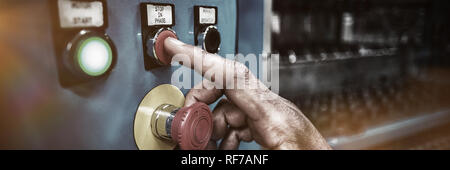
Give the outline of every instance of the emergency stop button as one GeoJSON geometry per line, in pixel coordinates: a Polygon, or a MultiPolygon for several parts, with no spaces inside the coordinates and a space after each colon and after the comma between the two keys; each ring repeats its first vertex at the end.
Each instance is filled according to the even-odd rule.
{"type": "Polygon", "coordinates": [[[171,131],[172,139],[177,142],[180,148],[184,150],[201,150],[205,149],[211,137],[213,127],[212,116],[211,112],[209,108],[206,104],[202,103],[197,103],[191,106],[183,108],[178,111],[173,120],[171,131]]]}
{"type": "Polygon", "coordinates": [[[183,107],[185,100],[184,94],[175,86],[169,84],[165,84],[153,88],[144,98],[137,109],[134,124],[134,135],[136,143],[139,149],[144,150],[170,150],[178,148],[184,150],[201,150],[205,149],[212,135],[213,129],[213,124],[212,113],[207,104],[199,102],[187,107],[183,107]]]}
{"type": "Polygon", "coordinates": [[[172,37],[170,38],[178,39],[178,38],[175,32],[169,28],[162,28],[152,37],[148,37],[146,43],[147,41],[146,47],[147,45],[147,52],[146,50],[147,55],[152,57],[161,65],[170,65],[172,60],[172,56],[168,55],[165,50],[164,47],[164,42],[167,38],[172,37]]]}
{"type": "Polygon", "coordinates": [[[183,150],[204,150],[206,147],[211,137],[213,128],[212,113],[207,104],[198,102],[189,107],[180,108],[170,104],[163,104],[156,108],[151,118],[150,124],[153,135],[160,139],[175,143],[183,150]]]}

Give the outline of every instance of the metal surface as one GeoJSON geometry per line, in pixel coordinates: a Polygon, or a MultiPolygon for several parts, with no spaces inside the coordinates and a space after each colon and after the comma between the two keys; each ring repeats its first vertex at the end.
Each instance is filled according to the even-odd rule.
{"type": "Polygon", "coordinates": [[[173,120],[177,112],[180,108],[169,104],[163,104],[158,107],[154,112],[151,117],[151,129],[154,135],[155,136],[161,138],[165,140],[172,140],[171,133],[171,129],[173,120]]]}
{"type": "Polygon", "coordinates": [[[177,87],[170,85],[161,85],[151,90],[144,98],[138,108],[135,119],[134,124],[134,137],[137,145],[139,149],[144,150],[169,150],[174,149],[176,145],[173,141],[165,139],[160,138],[153,134],[155,128],[164,128],[163,131],[165,131],[165,124],[160,126],[151,123],[151,122],[157,122],[151,118],[155,118],[153,115],[158,108],[163,105],[168,104],[179,108],[183,107],[185,98],[183,94],[177,87]]]}

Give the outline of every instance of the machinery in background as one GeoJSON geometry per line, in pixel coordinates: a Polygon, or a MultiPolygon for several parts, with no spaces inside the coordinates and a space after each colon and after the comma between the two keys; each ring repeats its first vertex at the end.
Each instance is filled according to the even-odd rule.
{"type": "Polygon", "coordinates": [[[280,54],[281,64],[280,68],[281,95],[290,99],[310,118],[334,148],[341,149],[450,149],[450,131],[448,127],[450,118],[450,103],[448,49],[449,42],[448,29],[449,3],[444,1],[432,0],[396,1],[372,0],[365,1],[347,0],[340,1],[334,0],[319,1],[274,0],[271,29],[271,52],[280,54]],[[432,133],[441,135],[423,135],[432,133]]]}

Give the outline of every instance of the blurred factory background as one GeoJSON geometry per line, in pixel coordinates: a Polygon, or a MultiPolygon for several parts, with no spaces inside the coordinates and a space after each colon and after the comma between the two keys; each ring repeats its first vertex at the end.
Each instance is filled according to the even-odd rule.
{"type": "MultiPolygon", "coordinates": [[[[174,29],[183,41],[194,43],[187,30],[194,29],[193,22],[183,20],[183,16],[192,16],[192,4],[210,5],[218,7],[219,16],[217,25],[222,35],[222,46],[220,54],[234,53],[251,54],[279,54],[280,58],[280,72],[280,95],[295,103],[327,139],[331,146],[336,149],[450,149],[450,2],[445,0],[223,0],[203,1],[199,0],[155,0],[159,2],[175,4],[176,13],[187,13],[177,15],[174,29]]],[[[60,84],[58,66],[58,47],[54,39],[59,34],[54,28],[55,13],[51,12],[53,0],[44,1],[24,0],[0,0],[0,149],[137,149],[133,137],[133,119],[139,102],[151,88],[169,81],[174,68],[164,68],[148,71],[143,64],[139,3],[156,1],[135,0],[125,1],[107,0],[108,27],[103,28],[115,44],[118,59],[114,69],[104,80],[68,87],[60,84]]],[[[243,144],[240,149],[259,149],[256,144],[243,144]]]]}
{"type": "Polygon", "coordinates": [[[296,103],[328,140],[333,147],[341,149],[450,149],[449,108],[450,104],[449,57],[449,5],[448,1],[418,0],[332,0],[316,1],[274,0],[272,8],[272,34],[271,49],[272,53],[279,53],[281,57],[281,95],[296,103]]]}

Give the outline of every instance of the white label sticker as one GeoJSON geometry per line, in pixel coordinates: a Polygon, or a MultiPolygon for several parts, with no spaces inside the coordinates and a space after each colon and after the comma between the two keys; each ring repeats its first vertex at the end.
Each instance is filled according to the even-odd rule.
{"type": "Polygon", "coordinates": [[[103,7],[102,2],[98,1],[93,1],[89,2],[85,1],[60,0],[58,1],[58,5],[60,21],[60,26],[63,28],[68,28],[91,27],[100,27],[104,25],[103,7]]]}
{"type": "Polygon", "coordinates": [[[165,25],[172,25],[173,21],[172,11],[172,6],[168,5],[160,5],[148,4],[147,6],[147,10],[148,26],[165,25]]]}
{"type": "Polygon", "coordinates": [[[202,24],[215,24],[216,22],[216,10],[215,8],[211,8],[199,7],[199,23],[202,24]]]}

